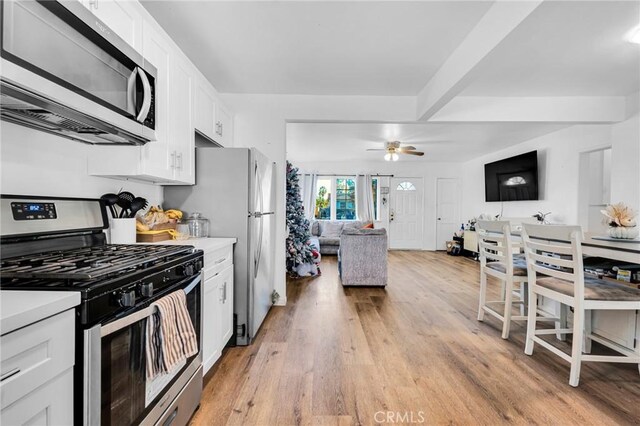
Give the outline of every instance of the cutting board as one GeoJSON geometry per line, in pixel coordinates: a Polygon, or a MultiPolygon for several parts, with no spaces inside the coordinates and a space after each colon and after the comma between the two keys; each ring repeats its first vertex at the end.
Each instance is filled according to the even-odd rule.
{"type": "Polygon", "coordinates": [[[164,233],[150,234],[136,234],[136,241],[139,242],[157,242],[170,240],[172,239],[172,235],[167,232],[162,232],[164,233]]]}

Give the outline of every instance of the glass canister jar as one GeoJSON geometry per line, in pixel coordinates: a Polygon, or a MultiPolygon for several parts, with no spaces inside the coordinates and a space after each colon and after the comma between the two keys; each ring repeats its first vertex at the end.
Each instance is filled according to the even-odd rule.
{"type": "Polygon", "coordinates": [[[185,221],[189,226],[190,237],[203,238],[208,237],[209,229],[209,220],[201,215],[203,214],[198,212],[194,212],[185,221]]]}

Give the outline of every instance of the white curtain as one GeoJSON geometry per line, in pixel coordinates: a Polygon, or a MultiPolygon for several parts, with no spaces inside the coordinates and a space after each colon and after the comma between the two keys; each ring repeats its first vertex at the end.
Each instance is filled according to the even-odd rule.
{"type": "Polygon", "coordinates": [[[302,202],[304,209],[305,217],[309,220],[313,220],[315,211],[315,200],[317,191],[316,186],[317,175],[313,173],[309,174],[305,174],[301,176],[300,183],[302,202]]]}
{"type": "Polygon", "coordinates": [[[372,189],[372,179],[371,175],[358,175],[356,182],[356,202],[358,219],[367,222],[372,222],[375,216],[372,189]]]}

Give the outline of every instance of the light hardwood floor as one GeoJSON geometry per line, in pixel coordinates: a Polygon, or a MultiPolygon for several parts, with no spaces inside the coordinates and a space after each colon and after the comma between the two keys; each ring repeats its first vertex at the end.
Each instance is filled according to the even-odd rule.
{"type": "Polygon", "coordinates": [[[389,252],[389,283],[386,290],[370,288],[343,288],[339,282],[335,257],[322,257],[322,277],[288,281],[288,306],[272,308],[255,343],[248,347],[230,348],[206,377],[201,406],[192,420],[193,425],[243,424],[250,425],[330,425],[375,424],[379,421],[394,420],[399,423],[460,424],[640,424],[640,378],[637,365],[583,363],[580,387],[575,389],[568,385],[569,365],[538,346],[530,358],[523,353],[525,325],[514,325],[509,341],[501,340],[499,323],[488,317],[483,324],[476,321],[479,280],[478,264],[468,259],[451,257],[442,252],[389,252]]]}

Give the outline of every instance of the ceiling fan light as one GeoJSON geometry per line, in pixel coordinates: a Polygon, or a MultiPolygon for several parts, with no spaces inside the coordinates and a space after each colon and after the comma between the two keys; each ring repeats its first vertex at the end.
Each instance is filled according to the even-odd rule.
{"type": "Polygon", "coordinates": [[[391,154],[391,160],[394,161],[398,161],[399,157],[399,155],[395,153],[391,154]]]}
{"type": "Polygon", "coordinates": [[[392,157],[392,154],[390,153],[386,153],[384,156],[384,160],[387,161],[391,161],[392,157]]]}

